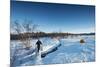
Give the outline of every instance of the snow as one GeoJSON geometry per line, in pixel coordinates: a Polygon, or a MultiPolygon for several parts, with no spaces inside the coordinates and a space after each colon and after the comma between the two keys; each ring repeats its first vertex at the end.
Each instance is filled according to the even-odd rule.
{"type": "Polygon", "coordinates": [[[33,64],[42,64],[38,62],[41,60],[41,57],[40,56],[41,56],[41,54],[47,53],[47,52],[50,52],[53,49],[59,45],[59,41],[56,40],[54,41],[54,40],[52,44],[50,44],[43,46],[43,50],[41,51],[41,54],[39,53],[39,55],[36,56],[35,49],[34,47],[35,47],[35,44],[38,41],[35,39],[31,41],[32,47],[28,50],[25,49],[25,46],[23,46],[23,43],[21,41],[11,41],[11,59],[13,59],[14,56],[14,62],[13,63],[15,67],[16,65],[19,66],[19,65],[27,65],[30,64],[30,62],[27,62],[25,60],[27,60],[29,58],[29,59],[32,58],[33,60],[30,61],[33,61],[34,60],[34,63],[32,62],[33,64]],[[21,63],[17,63],[21,61],[21,63]],[[24,64],[23,64],[24,61],[24,64]],[[32,57],[33,57],[33,58],[32,57]]]}
{"type": "Polygon", "coordinates": [[[36,39],[32,39],[31,44],[32,44],[32,48],[31,46],[30,50],[23,49],[25,48],[20,41],[11,41],[11,47],[10,45],[11,51],[11,59],[13,59],[13,57],[15,61],[13,63],[14,66],[22,66],[33,65],[48,64],[58,64],[73,63],[89,62],[91,62],[95,61],[95,37],[93,36],[78,36],[80,37],[76,37],[70,38],[72,37],[65,38],[61,38],[60,40],[48,38],[47,37],[41,38],[39,39],[42,41],[43,45],[43,50],[38,54],[35,53],[35,44],[37,41],[36,39]],[[41,54],[43,54],[53,50],[55,48],[56,48],[57,46],[58,48],[57,50],[51,53],[50,53],[43,58],[41,58],[41,54]],[[81,40],[79,39],[84,39],[85,41],[85,43],[81,44],[79,41],[81,40]],[[58,47],[59,46],[60,43],[61,45],[62,46],[58,47]]]}
{"type": "Polygon", "coordinates": [[[45,53],[50,51],[56,47],[59,46],[60,42],[59,44],[59,41],[55,41],[54,44],[50,45],[48,43],[48,45],[43,47],[43,49],[42,53],[45,53]]]}

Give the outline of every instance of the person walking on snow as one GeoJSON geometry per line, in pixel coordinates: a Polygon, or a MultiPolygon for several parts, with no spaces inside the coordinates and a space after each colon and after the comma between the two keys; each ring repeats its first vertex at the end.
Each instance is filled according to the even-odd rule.
{"type": "Polygon", "coordinates": [[[42,48],[42,43],[38,38],[38,41],[36,43],[36,54],[37,54],[41,53],[39,52],[42,51],[43,46],[42,48]]]}

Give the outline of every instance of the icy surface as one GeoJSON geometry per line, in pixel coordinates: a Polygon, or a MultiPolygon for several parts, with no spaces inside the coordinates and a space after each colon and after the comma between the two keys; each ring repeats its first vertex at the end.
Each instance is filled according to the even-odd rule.
{"type": "Polygon", "coordinates": [[[96,61],[95,60],[95,37],[93,36],[78,36],[80,37],[75,37],[71,38],[71,37],[60,39],[60,41],[56,39],[46,38],[41,38],[40,40],[42,41],[43,45],[43,51],[41,51],[37,56],[35,53],[35,44],[37,40],[35,39],[33,39],[31,43],[32,45],[33,46],[29,49],[31,50],[26,50],[25,48],[20,41],[11,41],[11,61],[13,61],[12,64],[13,67],[15,66],[32,65],[47,64],[57,64],[72,63],[90,62],[96,61]],[[59,46],[57,50],[47,55],[43,58],[41,58],[41,53],[44,53],[49,51],[58,46],[59,42],[61,44],[60,48],[59,46]],[[83,44],[79,42],[81,40],[79,39],[83,39],[85,40],[85,44],[84,42],[83,44]]]}

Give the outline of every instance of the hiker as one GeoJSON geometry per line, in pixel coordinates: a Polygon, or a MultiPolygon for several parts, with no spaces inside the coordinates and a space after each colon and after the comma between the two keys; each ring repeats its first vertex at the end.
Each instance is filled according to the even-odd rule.
{"type": "Polygon", "coordinates": [[[42,50],[43,46],[42,48],[42,43],[38,38],[38,41],[36,43],[36,51],[37,49],[36,54],[39,54],[39,51],[42,50]]]}

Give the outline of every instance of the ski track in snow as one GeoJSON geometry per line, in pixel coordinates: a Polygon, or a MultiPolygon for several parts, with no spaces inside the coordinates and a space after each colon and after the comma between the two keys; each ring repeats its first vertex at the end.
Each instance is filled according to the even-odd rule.
{"type": "MultiPolygon", "coordinates": [[[[77,63],[86,62],[90,62],[95,61],[95,38],[93,37],[88,37],[82,36],[84,37],[72,38],[68,38],[60,39],[61,46],[54,52],[47,55],[46,57],[42,58],[41,57],[41,52],[40,54],[36,56],[34,52],[35,50],[35,48],[34,47],[37,40],[32,40],[32,48],[29,50],[25,50],[20,41],[11,41],[11,59],[14,58],[13,65],[16,66],[22,66],[33,65],[48,64],[57,64],[72,63],[77,63]],[[79,41],[81,38],[85,40],[87,42],[85,43],[81,45],[80,45],[79,41]],[[22,61],[19,61],[20,60],[22,61]]],[[[57,44],[55,43],[59,43],[59,41],[51,39],[52,38],[43,38],[39,39],[43,42],[43,47],[44,45],[42,53],[50,50],[56,46],[57,44]],[[47,49],[50,48],[49,50],[47,49]]]]}

